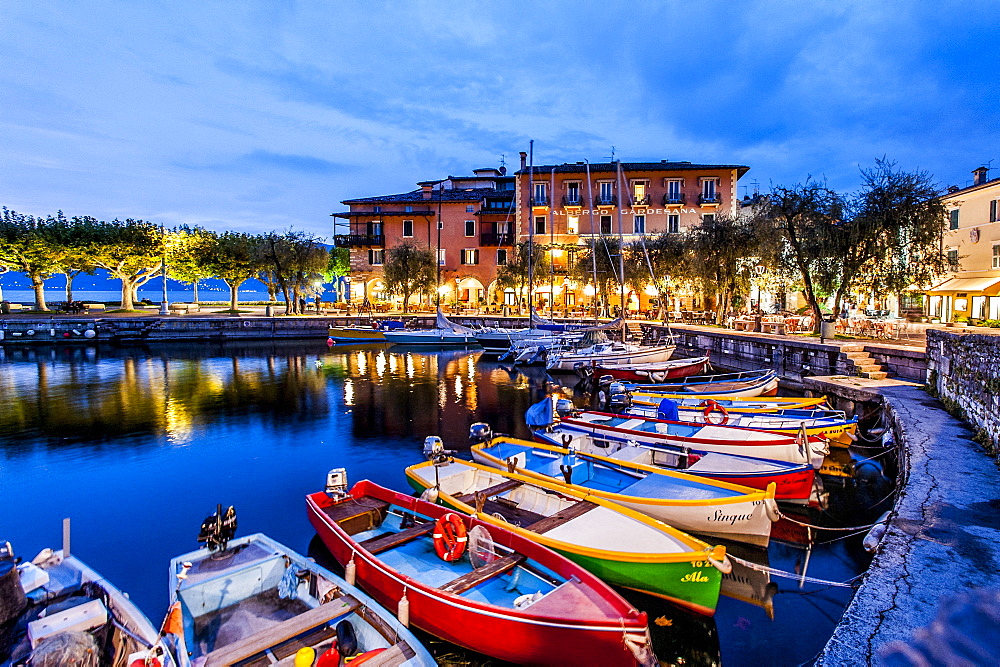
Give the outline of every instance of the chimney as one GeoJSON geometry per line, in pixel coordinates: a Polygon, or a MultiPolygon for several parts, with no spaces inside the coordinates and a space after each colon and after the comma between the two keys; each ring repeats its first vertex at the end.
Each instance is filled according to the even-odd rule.
{"type": "Polygon", "coordinates": [[[433,184],[428,182],[420,183],[421,187],[422,195],[423,199],[431,199],[433,194],[433,184]]]}
{"type": "Polygon", "coordinates": [[[520,168],[523,172],[527,167],[527,152],[522,151],[519,153],[520,157],[520,168]]]}
{"type": "Polygon", "coordinates": [[[980,185],[986,183],[988,179],[988,167],[982,166],[972,172],[974,176],[974,185],[980,185]]]}

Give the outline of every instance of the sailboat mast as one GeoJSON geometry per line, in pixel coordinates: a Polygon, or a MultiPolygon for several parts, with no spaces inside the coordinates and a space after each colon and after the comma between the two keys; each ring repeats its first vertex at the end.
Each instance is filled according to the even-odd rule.
{"type": "Polygon", "coordinates": [[[533,286],[534,272],[533,259],[534,239],[533,170],[533,140],[529,141],[529,168],[528,219],[529,235],[527,259],[528,263],[528,306],[529,328],[533,328],[533,286]]]}
{"type": "Polygon", "coordinates": [[[440,261],[441,247],[442,213],[442,204],[444,183],[443,181],[439,183],[438,196],[437,236],[437,247],[435,259],[436,269],[435,302],[437,308],[440,308],[440,295],[441,259],[440,261]]]}
{"type": "Polygon", "coordinates": [[[622,186],[622,176],[621,163],[619,159],[616,164],[618,185],[621,195],[618,207],[619,261],[620,299],[620,306],[622,321],[622,339],[624,342],[626,328],[625,323],[626,306],[625,301],[624,251],[623,222],[622,208],[625,204],[626,191],[622,186]]]}
{"type": "Polygon", "coordinates": [[[598,300],[597,296],[598,294],[597,267],[596,254],[598,230],[595,229],[594,222],[594,202],[593,198],[590,167],[589,160],[586,160],[586,166],[588,201],[589,216],[591,225],[592,243],[591,247],[594,288],[595,292],[594,307],[595,324],[599,323],[599,315],[597,306],[598,300]]]}
{"type": "Polygon", "coordinates": [[[550,286],[549,301],[550,319],[554,319],[554,241],[555,215],[554,211],[555,207],[555,172],[554,167],[550,169],[549,218],[550,240],[549,254],[550,272],[550,286]]]}

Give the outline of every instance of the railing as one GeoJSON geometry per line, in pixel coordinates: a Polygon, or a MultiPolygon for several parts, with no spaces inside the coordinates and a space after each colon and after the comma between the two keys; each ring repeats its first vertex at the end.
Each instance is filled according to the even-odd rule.
{"type": "Polygon", "coordinates": [[[583,205],[583,201],[579,195],[573,196],[567,195],[562,197],[562,202],[564,206],[575,206],[580,207],[583,205]]]}
{"type": "Polygon", "coordinates": [[[352,234],[346,235],[334,235],[334,245],[338,247],[356,247],[381,246],[385,246],[385,239],[384,235],[352,234]]]}
{"type": "Polygon", "coordinates": [[[514,235],[511,233],[498,233],[486,232],[480,234],[480,246],[512,246],[514,243],[514,235]]]}
{"type": "Polygon", "coordinates": [[[685,204],[685,198],[683,194],[681,193],[674,194],[668,193],[663,196],[663,205],[666,206],[674,205],[681,206],[685,204]]]}
{"type": "Polygon", "coordinates": [[[544,196],[540,197],[535,196],[531,198],[531,206],[548,206],[549,200],[548,196],[544,196]]]}
{"type": "Polygon", "coordinates": [[[617,205],[617,196],[612,194],[613,195],[597,195],[594,200],[594,206],[598,207],[603,206],[612,206],[617,205]]]}
{"type": "Polygon", "coordinates": [[[650,202],[650,196],[648,194],[640,196],[635,196],[634,198],[633,205],[638,206],[648,206],[650,202]]]}
{"type": "Polygon", "coordinates": [[[479,213],[487,213],[500,214],[507,213],[513,210],[513,201],[486,201],[481,207],[479,213]]]}
{"type": "Polygon", "coordinates": [[[717,193],[711,195],[707,195],[703,193],[704,194],[700,194],[698,199],[699,205],[712,204],[717,204],[721,203],[721,196],[717,193]]]}

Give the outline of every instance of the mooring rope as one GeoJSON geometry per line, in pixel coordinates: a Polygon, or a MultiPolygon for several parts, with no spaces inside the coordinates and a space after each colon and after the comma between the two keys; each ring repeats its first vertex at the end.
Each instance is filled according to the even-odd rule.
{"type": "Polygon", "coordinates": [[[728,558],[749,568],[761,572],[766,573],[772,576],[782,577],[813,584],[838,587],[853,588],[854,582],[864,575],[859,575],[845,582],[835,582],[797,574],[790,572],[762,565],[736,557],[731,554],[727,554],[728,558]]]}
{"type": "Polygon", "coordinates": [[[873,527],[881,522],[861,526],[845,527],[832,527],[820,526],[799,521],[786,515],[779,510],[778,512],[779,518],[784,519],[801,526],[822,531],[862,531],[873,527]]]}

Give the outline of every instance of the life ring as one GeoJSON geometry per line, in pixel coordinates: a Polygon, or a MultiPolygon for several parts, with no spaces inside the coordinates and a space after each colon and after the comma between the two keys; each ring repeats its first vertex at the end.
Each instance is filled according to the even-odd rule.
{"type": "Polygon", "coordinates": [[[728,412],[726,408],[715,400],[708,400],[703,403],[704,407],[703,415],[706,424],[713,425],[726,425],[728,422],[728,412]],[[711,416],[713,412],[717,412],[721,414],[721,419],[717,422],[712,420],[711,416]]]}
{"type": "Polygon", "coordinates": [[[251,322],[249,320],[245,320],[242,325],[244,327],[249,327],[251,326],[251,322]]]}
{"type": "Polygon", "coordinates": [[[443,561],[450,562],[458,560],[464,553],[467,541],[467,532],[465,524],[457,514],[448,512],[436,521],[433,536],[434,547],[437,554],[443,561]]]}

